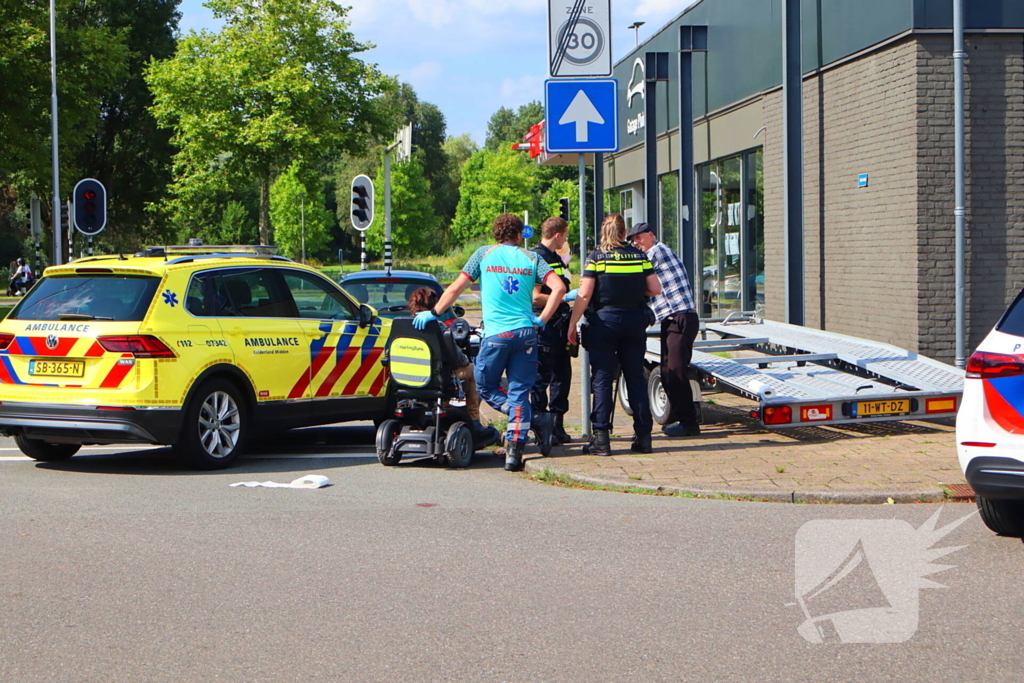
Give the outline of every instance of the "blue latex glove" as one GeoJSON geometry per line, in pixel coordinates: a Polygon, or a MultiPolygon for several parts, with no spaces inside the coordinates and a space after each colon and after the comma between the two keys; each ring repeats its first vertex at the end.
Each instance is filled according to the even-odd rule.
{"type": "Polygon", "coordinates": [[[576,300],[579,290],[578,288],[568,291],[564,297],[564,302],[572,302],[576,300]]]}
{"type": "Polygon", "coordinates": [[[416,314],[413,323],[414,327],[419,330],[424,330],[429,322],[440,319],[427,309],[416,314]]]}
{"type": "Polygon", "coordinates": [[[535,313],[531,313],[530,318],[534,326],[540,329],[545,327],[545,323],[541,317],[535,313]]]}

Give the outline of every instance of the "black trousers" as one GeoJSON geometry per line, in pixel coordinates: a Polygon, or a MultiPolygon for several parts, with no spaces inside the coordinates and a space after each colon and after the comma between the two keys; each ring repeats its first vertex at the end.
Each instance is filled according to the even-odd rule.
{"type": "Polygon", "coordinates": [[[650,435],[653,424],[643,366],[646,347],[646,312],[643,308],[627,309],[604,308],[589,317],[583,343],[589,354],[592,374],[593,404],[591,418],[593,429],[610,429],[613,409],[613,390],[620,366],[626,383],[629,401],[633,414],[634,432],[639,435],[650,435]]]}
{"type": "Polygon", "coordinates": [[[572,377],[571,357],[565,347],[565,339],[560,345],[546,346],[541,339],[538,361],[538,376],[531,392],[531,405],[534,413],[550,412],[563,415],[568,411],[572,377]]]}
{"type": "Polygon", "coordinates": [[[693,345],[699,330],[699,319],[697,313],[693,310],[673,314],[661,321],[661,379],[672,409],[669,422],[680,422],[685,426],[697,426],[697,420],[691,388],[687,376],[687,372],[692,356],[693,345]]]}

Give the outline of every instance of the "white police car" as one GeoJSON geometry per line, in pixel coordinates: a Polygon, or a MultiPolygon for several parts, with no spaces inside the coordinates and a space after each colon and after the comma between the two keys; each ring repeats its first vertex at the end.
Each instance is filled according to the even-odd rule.
{"type": "Polygon", "coordinates": [[[956,430],[959,461],[967,480],[977,495],[977,502],[982,519],[989,528],[998,534],[1018,537],[1024,535],[1024,290],[1022,290],[968,361],[962,401],[957,415],[956,430]]]}

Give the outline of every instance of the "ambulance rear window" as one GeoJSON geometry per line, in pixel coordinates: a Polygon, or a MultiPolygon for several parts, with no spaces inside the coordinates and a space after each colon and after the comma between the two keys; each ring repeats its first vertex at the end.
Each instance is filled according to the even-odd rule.
{"type": "Polygon", "coordinates": [[[83,277],[47,277],[40,280],[10,314],[9,319],[43,321],[74,320],[122,321],[142,321],[160,281],[157,277],[122,277],[114,275],[83,277]]]}

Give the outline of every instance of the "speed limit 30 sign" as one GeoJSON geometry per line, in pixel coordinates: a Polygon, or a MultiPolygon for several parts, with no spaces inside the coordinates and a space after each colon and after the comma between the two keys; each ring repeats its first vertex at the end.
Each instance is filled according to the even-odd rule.
{"type": "Polygon", "coordinates": [[[611,45],[611,0],[549,0],[549,73],[551,77],[593,77],[610,76],[612,72],[611,45]]]}

